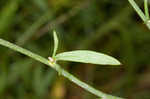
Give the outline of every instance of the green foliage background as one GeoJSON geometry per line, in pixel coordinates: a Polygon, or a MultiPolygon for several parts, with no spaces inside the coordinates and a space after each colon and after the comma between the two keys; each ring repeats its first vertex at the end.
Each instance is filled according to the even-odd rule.
{"type": "MultiPolygon", "coordinates": [[[[21,46],[45,57],[52,56],[53,42],[52,30],[55,29],[59,33],[58,35],[60,39],[60,44],[58,52],[69,51],[77,49],[88,49],[105,53],[114,57],[121,61],[123,65],[119,67],[103,66],[87,64],[62,62],[60,64],[68,71],[87,83],[104,92],[117,96],[124,97],[128,99],[150,99],[149,79],[150,75],[150,63],[149,59],[150,53],[150,34],[148,29],[130,5],[127,0],[52,0],[0,0],[0,37],[21,46]]],[[[55,71],[48,67],[44,66],[40,63],[4,47],[0,46],[0,99],[93,99],[97,98],[79,87],[62,77],[57,75],[55,71]]],[[[143,2],[137,0],[137,2],[143,10],[143,2]]]]}

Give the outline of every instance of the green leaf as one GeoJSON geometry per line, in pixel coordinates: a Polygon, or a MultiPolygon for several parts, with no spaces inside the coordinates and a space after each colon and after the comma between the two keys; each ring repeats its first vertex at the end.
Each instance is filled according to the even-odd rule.
{"type": "Polygon", "coordinates": [[[121,63],[119,61],[112,57],[104,54],[92,51],[84,50],[75,50],[77,51],[64,52],[56,55],[55,57],[56,61],[58,60],[71,61],[75,62],[88,63],[94,64],[107,65],[120,65],[121,63]]]}
{"type": "Polygon", "coordinates": [[[54,43],[54,48],[52,57],[55,57],[57,49],[58,49],[58,38],[56,32],[57,31],[53,31],[54,43]]]}

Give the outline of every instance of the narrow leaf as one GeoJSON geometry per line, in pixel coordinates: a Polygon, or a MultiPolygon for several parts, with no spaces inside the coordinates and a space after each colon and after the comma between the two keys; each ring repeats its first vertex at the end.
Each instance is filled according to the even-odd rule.
{"type": "Polygon", "coordinates": [[[57,49],[58,49],[58,38],[56,32],[57,31],[53,31],[54,43],[54,48],[52,57],[55,57],[57,49]]]}
{"type": "Polygon", "coordinates": [[[77,51],[64,52],[56,55],[55,58],[57,60],[71,61],[75,62],[88,63],[94,64],[107,65],[120,65],[121,63],[119,61],[112,57],[104,54],[92,51],[84,50],[75,50],[77,51]]]}

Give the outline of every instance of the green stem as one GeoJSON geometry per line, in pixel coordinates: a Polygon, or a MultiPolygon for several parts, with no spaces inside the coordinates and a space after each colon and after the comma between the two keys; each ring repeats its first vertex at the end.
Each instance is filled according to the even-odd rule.
{"type": "Polygon", "coordinates": [[[150,31],[150,23],[147,19],[149,18],[148,10],[148,6],[147,8],[145,7],[149,5],[146,4],[146,1],[148,0],[145,0],[145,5],[144,3],[145,8],[146,16],[144,14],[137,4],[136,4],[134,0],[128,0],[132,7],[133,7],[140,17],[144,22],[150,31]]]}
{"type": "Polygon", "coordinates": [[[150,26],[149,15],[148,2],[148,0],[144,0],[144,6],[145,14],[147,19],[145,20],[147,20],[146,23],[147,26],[150,30],[150,26]]]}
{"type": "Polygon", "coordinates": [[[146,0],[144,0],[144,6],[145,14],[148,21],[149,19],[149,12],[148,5],[148,1],[146,0]]]}
{"type": "Polygon", "coordinates": [[[138,14],[143,21],[146,22],[147,21],[145,16],[141,9],[139,7],[135,2],[134,0],[128,0],[129,2],[138,14]]]}
{"type": "Polygon", "coordinates": [[[103,99],[124,99],[122,98],[121,98],[109,95],[102,92],[96,89],[85,83],[81,81],[77,78],[63,69],[57,64],[50,64],[49,60],[42,57],[36,54],[32,53],[32,52],[25,49],[14,44],[2,39],[0,39],[0,45],[2,45],[9,48],[14,50],[15,51],[19,52],[32,58],[38,61],[51,67],[56,70],[56,71],[62,73],[60,74],[67,78],[71,81],[78,85],[84,89],[97,96],[102,98],[103,99]]]}

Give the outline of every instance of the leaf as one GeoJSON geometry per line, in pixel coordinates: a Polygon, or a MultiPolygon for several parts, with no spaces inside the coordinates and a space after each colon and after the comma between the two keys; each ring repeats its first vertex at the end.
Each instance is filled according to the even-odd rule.
{"type": "Polygon", "coordinates": [[[58,49],[58,38],[56,32],[57,31],[53,31],[54,43],[54,48],[52,57],[55,57],[57,49],[58,49]]]}
{"type": "Polygon", "coordinates": [[[56,61],[58,60],[71,61],[75,62],[88,63],[94,64],[105,65],[120,65],[121,63],[119,61],[112,57],[104,54],[92,51],[84,50],[75,50],[77,51],[64,52],[56,55],[55,57],[56,61]]]}

